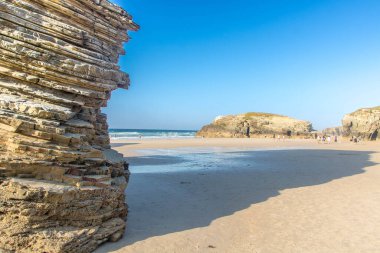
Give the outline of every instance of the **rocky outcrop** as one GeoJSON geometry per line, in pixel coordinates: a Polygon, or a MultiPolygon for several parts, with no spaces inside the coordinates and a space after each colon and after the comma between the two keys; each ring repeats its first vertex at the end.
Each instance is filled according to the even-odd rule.
{"type": "Polygon", "coordinates": [[[101,111],[110,97],[112,90],[129,87],[129,76],[121,71],[117,63],[120,54],[124,54],[123,43],[129,40],[127,31],[139,29],[130,16],[122,9],[106,0],[2,0],[0,4],[0,187],[0,252],[91,252],[100,244],[108,240],[115,241],[124,233],[127,210],[124,198],[124,192],[129,176],[128,166],[121,155],[110,149],[106,116],[101,111]]]}
{"type": "Polygon", "coordinates": [[[343,134],[343,127],[330,127],[332,128],[327,128],[322,131],[322,134],[326,136],[342,136],[343,134]]]}
{"type": "Polygon", "coordinates": [[[374,141],[376,140],[380,140],[380,105],[379,107],[369,108],[360,109],[352,113],[345,115],[342,121],[343,125],[344,131],[345,136],[350,137],[359,137],[365,140],[370,140],[374,141]]]}
{"type": "Polygon", "coordinates": [[[245,114],[224,116],[220,116],[215,119],[213,123],[205,126],[197,133],[197,136],[209,138],[222,137],[273,137],[273,135],[307,137],[311,137],[312,126],[310,122],[295,119],[285,116],[267,113],[247,113],[245,114]]]}

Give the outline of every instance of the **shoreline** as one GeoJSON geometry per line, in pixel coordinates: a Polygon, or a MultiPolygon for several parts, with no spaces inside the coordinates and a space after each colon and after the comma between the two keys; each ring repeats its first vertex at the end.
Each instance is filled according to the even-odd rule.
{"type": "Polygon", "coordinates": [[[205,138],[193,137],[195,138],[153,139],[122,139],[124,140],[116,139],[111,139],[111,147],[122,154],[126,157],[143,156],[139,151],[149,149],[161,149],[166,150],[170,149],[193,148],[193,149],[200,148],[217,148],[222,149],[226,148],[235,149],[260,149],[269,150],[272,148],[285,148],[287,147],[292,148],[296,147],[301,148],[314,148],[318,149],[335,148],[341,148],[353,150],[358,149],[372,150],[380,146],[380,142],[370,142],[365,141],[358,143],[353,143],[345,139],[341,139],[336,143],[318,143],[318,141],[313,139],[292,139],[278,140],[266,138],[267,139],[250,138],[205,138]]]}

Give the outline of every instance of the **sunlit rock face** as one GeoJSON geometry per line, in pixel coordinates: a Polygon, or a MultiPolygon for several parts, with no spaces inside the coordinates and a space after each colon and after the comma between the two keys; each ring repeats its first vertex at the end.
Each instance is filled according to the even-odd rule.
{"type": "Polygon", "coordinates": [[[343,134],[343,127],[339,126],[340,127],[335,127],[327,128],[322,131],[322,134],[328,136],[342,136],[343,134]]]}
{"type": "Polygon", "coordinates": [[[101,113],[101,107],[105,107],[112,91],[118,88],[129,88],[129,76],[122,72],[117,64],[119,55],[124,54],[123,43],[129,40],[127,32],[139,29],[129,14],[119,7],[105,0],[1,0],[0,5],[0,189],[0,252],[91,252],[100,244],[108,240],[115,241],[121,237],[125,229],[125,218],[127,214],[124,192],[129,176],[128,166],[121,155],[110,149],[106,116],[101,113]]]}
{"type": "Polygon", "coordinates": [[[290,137],[296,137],[307,138],[311,137],[312,125],[310,122],[296,119],[281,115],[266,113],[260,113],[252,112],[238,115],[218,116],[212,123],[203,127],[197,134],[197,136],[209,138],[216,138],[220,137],[225,138],[238,137],[236,138],[253,137],[266,137],[270,138],[274,137],[278,138],[278,135],[290,137]]]}
{"type": "Polygon", "coordinates": [[[359,137],[365,140],[369,140],[373,141],[380,140],[380,106],[378,107],[360,109],[352,113],[345,115],[342,122],[343,123],[344,133],[347,137],[359,137]]]}

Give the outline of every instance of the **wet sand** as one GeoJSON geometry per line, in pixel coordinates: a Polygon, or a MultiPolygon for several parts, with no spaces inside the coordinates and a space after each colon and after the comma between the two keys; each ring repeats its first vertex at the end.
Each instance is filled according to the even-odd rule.
{"type": "Polygon", "coordinates": [[[311,140],[277,142],[267,139],[189,139],[185,140],[155,140],[121,141],[113,142],[114,148],[128,157],[133,175],[127,191],[127,201],[130,207],[127,232],[124,238],[116,243],[107,243],[95,252],[245,252],[276,253],[280,252],[351,253],[361,252],[376,253],[380,251],[380,143],[360,143],[318,144],[311,140]]]}

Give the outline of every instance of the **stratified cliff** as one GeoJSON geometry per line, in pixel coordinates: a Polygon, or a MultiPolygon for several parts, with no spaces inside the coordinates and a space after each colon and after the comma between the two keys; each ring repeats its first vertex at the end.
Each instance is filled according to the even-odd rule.
{"type": "Polygon", "coordinates": [[[132,21],[131,16],[122,9],[106,0],[1,0],[0,5],[0,189],[0,251],[19,252],[90,252],[107,240],[115,241],[124,233],[127,210],[123,194],[129,178],[128,167],[121,155],[110,149],[106,116],[101,111],[110,97],[112,90],[129,87],[129,77],[119,69],[117,63],[120,54],[124,54],[123,43],[129,39],[126,31],[139,29],[132,21]]]}
{"type": "Polygon", "coordinates": [[[312,127],[311,123],[306,121],[295,119],[285,116],[267,113],[247,113],[245,114],[224,116],[220,116],[215,119],[213,123],[205,126],[197,133],[197,136],[209,138],[222,137],[249,137],[262,136],[273,137],[273,135],[278,135],[308,137],[311,135],[312,127]]]}
{"type": "Polygon", "coordinates": [[[369,108],[360,109],[352,113],[345,115],[342,121],[343,125],[344,131],[345,136],[350,137],[354,136],[363,138],[365,140],[370,140],[374,141],[376,140],[380,140],[380,105],[379,107],[369,108]]]}

